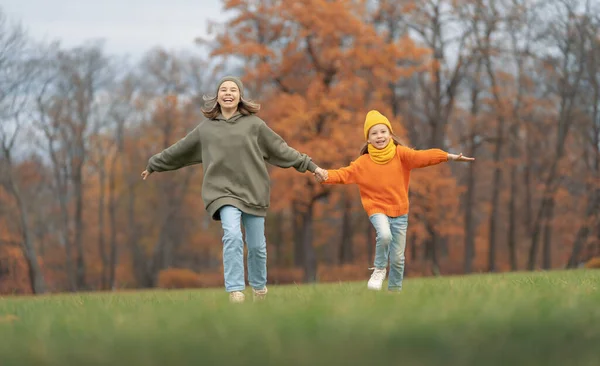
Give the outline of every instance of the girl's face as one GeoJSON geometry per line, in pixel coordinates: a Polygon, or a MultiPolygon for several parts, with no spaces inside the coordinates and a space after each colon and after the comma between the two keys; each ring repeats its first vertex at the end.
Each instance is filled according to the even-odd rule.
{"type": "Polygon", "coordinates": [[[370,128],[367,141],[369,143],[378,149],[382,149],[387,146],[391,138],[390,132],[388,128],[385,124],[377,124],[370,128]]]}
{"type": "Polygon", "coordinates": [[[224,81],[220,86],[218,91],[217,100],[222,109],[236,109],[240,101],[240,94],[239,89],[236,84],[232,81],[224,81]]]}

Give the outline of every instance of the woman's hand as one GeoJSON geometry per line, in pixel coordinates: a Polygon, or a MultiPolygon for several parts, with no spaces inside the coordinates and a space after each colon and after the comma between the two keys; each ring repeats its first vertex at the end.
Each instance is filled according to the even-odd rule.
{"type": "Polygon", "coordinates": [[[462,156],[464,155],[461,153],[457,155],[448,153],[448,160],[464,162],[471,162],[475,160],[474,158],[462,156]]]}
{"type": "Polygon", "coordinates": [[[145,180],[146,180],[147,177],[151,174],[153,173],[146,171],[148,170],[144,170],[141,174],[142,179],[145,180]]]}

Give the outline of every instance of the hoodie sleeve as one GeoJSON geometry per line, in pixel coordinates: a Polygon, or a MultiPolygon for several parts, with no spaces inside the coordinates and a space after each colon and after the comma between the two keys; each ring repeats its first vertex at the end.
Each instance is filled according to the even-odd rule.
{"type": "Polygon", "coordinates": [[[403,146],[397,146],[397,152],[404,164],[410,169],[421,168],[437,164],[448,161],[448,153],[442,150],[438,149],[416,150],[403,146]]]}
{"type": "Polygon", "coordinates": [[[308,170],[313,173],[316,170],[317,166],[308,155],[299,152],[291,147],[275,132],[263,122],[259,128],[259,145],[263,153],[264,159],[270,164],[283,168],[293,167],[300,172],[305,172],[308,170]]]}
{"type": "Polygon", "coordinates": [[[174,170],[190,165],[202,163],[202,159],[201,144],[199,134],[199,125],[180,140],[166,149],[150,158],[146,170],[149,172],[158,172],[174,170]]]}

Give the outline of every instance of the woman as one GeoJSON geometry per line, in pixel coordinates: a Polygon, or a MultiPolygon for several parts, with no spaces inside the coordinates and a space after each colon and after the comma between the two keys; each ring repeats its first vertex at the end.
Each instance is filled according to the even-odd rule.
{"type": "Polygon", "coordinates": [[[231,302],[240,303],[246,299],[243,292],[245,288],[243,252],[243,241],[240,223],[244,225],[248,250],[248,279],[255,299],[264,299],[267,293],[266,244],[264,224],[270,198],[270,181],[265,162],[284,168],[294,167],[299,172],[309,171],[325,180],[327,172],[312,162],[311,158],[288,146],[286,142],[257,116],[260,106],[244,98],[243,84],[238,78],[229,76],[222,79],[218,84],[216,97],[204,97],[206,104],[202,111],[206,118],[184,138],[160,153],[151,157],[142,175],[144,180],[153,172],[175,170],[191,164],[202,164],[204,174],[202,193],[205,208],[213,219],[221,221],[223,232],[223,260],[225,287],[231,302]]]}

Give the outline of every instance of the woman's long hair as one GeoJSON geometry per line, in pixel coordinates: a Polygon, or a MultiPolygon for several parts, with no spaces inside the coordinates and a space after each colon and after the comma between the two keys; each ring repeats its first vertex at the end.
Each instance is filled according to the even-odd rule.
{"type": "MultiPolygon", "coordinates": [[[[217,100],[217,96],[212,97],[204,95],[203,97],[204,103],[204,107],[200,109],[205,117],[211,119],[215,119],[221,112],[221,107],[217,100]]],[[[248,115],[255,114],[260,110],[260,104],[247,100],[240,96],[240,102],[238,103],[237,110],[244,116],[248,115]]]]}
{"type": "MultiPolygon", "coordinates": [[[[399,137],[393,134],[391,134],[391,137],[395,145],[406,146],[406,145],[402,143],[399,137]]],[[[364,144],[360,151],[359,157],[365,154],[368,154],[368,142],[364,144]]]]}

